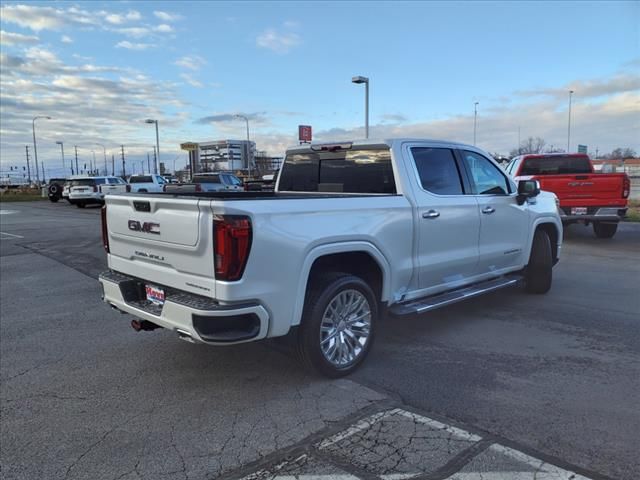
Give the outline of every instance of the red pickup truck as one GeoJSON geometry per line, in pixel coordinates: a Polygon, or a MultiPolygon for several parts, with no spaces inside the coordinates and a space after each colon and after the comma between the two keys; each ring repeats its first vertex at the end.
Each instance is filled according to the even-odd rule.
{"type": "Polygon", "coordinates": [[[595,172],[587,154],[528,154],[514,157],[505,169],[515,180],[535,179],[540,182],[541,189],[555,193],[559,200],[560,214],[564,225],[575,223],[593,224],[594,234],[600,238],[611,238],[615,235],[619,221],[625,217],[627,210],[627,201],[630,191],[630,179],[625,173],[604,174],[595,172]]]}

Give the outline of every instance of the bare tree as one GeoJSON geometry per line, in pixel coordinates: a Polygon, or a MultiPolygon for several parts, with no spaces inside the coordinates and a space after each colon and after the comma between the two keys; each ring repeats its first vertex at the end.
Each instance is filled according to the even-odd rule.
{"type": "Polygon", "coordinates": [[[615,148],[612,152],[608,154],[602,155],[602,158],[609,159],[617,159],[634,158],[636,155],[636,151],[631,148],[615,148]]]}
{"type": "Polygon", "coordinates": [[[519,148],[514,149],[510,151],[510,156],[513,157],[518,155],[527,154],[533,154],[542,153],[546,144],[543,138],[537,137],[529,137],[521,142],[519,148]]]}

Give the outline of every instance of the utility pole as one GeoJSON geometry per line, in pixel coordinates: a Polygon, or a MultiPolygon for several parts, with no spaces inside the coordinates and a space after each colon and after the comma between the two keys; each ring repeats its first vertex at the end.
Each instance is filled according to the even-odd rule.
{"type": "Polygon", "coordinates": [[[115,176],[115,163],[114,154],[112,154],[112,176],[115,176]]]}
{"type": "Polygon", "coordinates": [[[42,173],[42,179],[43,183],[46,183],[45,175],[44,162],[45,161],[41,161],[42,173]]]}
{"type": "Polygon", "coordinates": [[[479,103],[480,102],[475,102],[474,105],[474,126],[473,141],[473,145],[476,146],[476,140],[477,120],[477,107],[479,103]]]}
{"type": "Polygon", "coordinates": [[[29,154],[29,146],[25,144],[26,154],[27,169],[28,175],[28,179],[29,185],[31,185],[30,166],[29,159],[30,161],[29,154]]]}
{"type": "Polygon", "coordinates": [[[518,128],[518,153],[521,154],[521,129],[519,125],[518,128]]]}
{"type": "MultiPolygon", "coordinates": [[[[75,150],[75,161],[76,167],[75,174],[79,174],[78,155],[78,149],[77,145],[74,146],[75,150]]],[[[73,166],[72,169],[72,175],[74,174],[73,170],[73,166]]]]}
{"type": "Polygon", "coordinates": [[[121,150],[122,168],[122,177],[125,178],[126,178],[125,161],[124,147],[125,146],[121,145],[121,150]]]}
{"type": "Polygon", "coordinates": [[[571,152],[570,151],[570,144],[571,124],[571,114],[572,96],[574,92],[575,91],[571,90],[569,92],[569,100],[568,121],[568,132],[567,149],[567,153],[571,152]]]}
{"type": "Polygon", "coordinates": [[[148,169],[149,173],[151,173],[150,158],[149,152],[147,152],[147,159],[148,169]]]}

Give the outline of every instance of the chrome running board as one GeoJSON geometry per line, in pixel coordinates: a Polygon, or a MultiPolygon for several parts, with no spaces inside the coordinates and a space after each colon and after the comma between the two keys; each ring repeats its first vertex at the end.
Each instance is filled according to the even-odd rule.
{"type": "Polygon", "coordinates": [[[524,278],[520,275],[510,275],[483,282],[459,289],[421,298],[404,303],[397,304],[390,307],[389,312],[394,315],[398,316],[424,313],[442,307],[449,305],[496,290],[517,284],[524,278]]]}

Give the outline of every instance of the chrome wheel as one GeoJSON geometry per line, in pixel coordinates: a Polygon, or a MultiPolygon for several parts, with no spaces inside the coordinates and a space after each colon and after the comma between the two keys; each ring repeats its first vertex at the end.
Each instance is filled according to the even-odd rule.
{"type": "Polygon", "coordinates": [[[335,366],[343,367],[356,361],[363,352],[370,336],[371,322],[371,308],[367,299],[359,290],[349,289],[340,292],[332,298],[324,312],[320,326],[320,346],[325,359],[335,366]]]}

